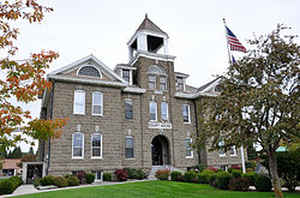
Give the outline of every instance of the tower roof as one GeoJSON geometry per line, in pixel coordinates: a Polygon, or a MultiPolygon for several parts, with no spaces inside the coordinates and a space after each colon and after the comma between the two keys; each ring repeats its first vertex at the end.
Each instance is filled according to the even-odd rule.
{"type": "Polygon", "coordinates": [[[136,31],[136,32],[144,30],[146,30],[157,33],[166,35],[168,38],[168,34],[162,30],[148,18],[147,14],[146,14],[144,19],[142,23],[140,25],[136,31]]]}

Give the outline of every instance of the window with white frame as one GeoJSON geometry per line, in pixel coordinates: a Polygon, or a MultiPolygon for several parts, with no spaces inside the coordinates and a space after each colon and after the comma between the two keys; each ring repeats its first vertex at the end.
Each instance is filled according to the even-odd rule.
{"type": "Polygon", "coordinates": [[[192,141],[192,138],[186,138],[185,141],[186,154],[186,158],[192,158],[193,157],[193,153],[191,145],[192,141]]]}
{"type": "Polygon", "coordinates": [[[132,100],[126,99],[125,102],[125,118],[128,119],[133,119],[133,107],[132,100]]]}
{"type": "Polygon", "coordinates": [[[154,75],[149,75],[148,78],[148,88],[151,89],[156,89],[156,76],[154,75]]]}
{"type": "Polygon", "coordinates": [[[183,104],[182,107],[182,111],[183,119],[184,123],[189,123],[191,122],[190,111],[190,105],[188,104],[183,104]]]}
{"type": "Polygon", "coordinates": [[[162,76],[160,78],[160,90],[165,91],[163,90],[167,90],[167,78],[162,76]]]}
{"type": "Polygon", "coordinates": [[[161,120],[166,121],[168,121],[168,103],[166,102],[162,102],[161,105],[161,120]]]}
{"type": "Polygon", "coordinates": [[[134,140],[132,136],[128,136],[126,137],[125,150],[125,157],[128,158],[134,158],[134,140]]]}
{"type": "Polygon", "coordinates": [[[230,156],[236,156],[237,155],[236,146],[234,145],[235,146],[231,146],[229,152],[230,156]]]}
{"type": "Polygon", "coordinates": [[[122,77],[125,81],[130,82],[130,70],[126,69],[123,69],[122,72],[122,77]]]}
{"type": "Polygon", "coordinates": [[[82,133],[78,132],[77,132],[73,134],[72,135],[72,158],[75,159],[83,159],[84,155],[84,135],[82,133]]]}
{"type": "Polygon", "coordinates": [[[100,92],[93,92],[92,95],[92,115],[103,115],[103,94],[100,92]]]}
{"type": "Polygon", "coordinates": [[[176,90],[179,91],[184,91],[184,79],[181,77],[176,77],[176,90]]]}
{"type": "Polygon", "coordinates": [[[73,113],[76,114],[85,114],[85,91],[81,90],[75,90],[74,92],[74,96],[73,113]]]}
{"type": "Polygon", "coordinates": [[[222,157],[226,156],[226,155],[224,147],[224,143],[225,145],[224,140],[220,140],[218,143],[219,150],[218,151],[220,157],[222,157]]]}
{"type": "Polygon", "coordinates": [[[91,156],[93,158],[102,158],[102,138],[101,134],[97,133],[94,133],[91,137],[91,149],[92,153],[91,156]]]}
{"type": "Polygon", "coordinates": [[[150,117],[150,121],[157,121],[157,103],[153,101],[152,100],[149,104],[150,117]]]}

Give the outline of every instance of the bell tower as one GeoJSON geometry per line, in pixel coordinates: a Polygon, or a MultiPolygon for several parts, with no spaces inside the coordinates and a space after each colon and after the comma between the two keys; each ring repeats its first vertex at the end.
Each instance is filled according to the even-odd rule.
{"type": "Polygon", "coordinates": [[[146,53],[152,53],[159,54],[168,55],[168,41],[169,37],[167,33],[162,30],[150,20],[146,14],[144,19],[143,21],[136,31],[127,44],[128,45],[129,53],[129,61],[134,57],[137,52],[146,53]]]}

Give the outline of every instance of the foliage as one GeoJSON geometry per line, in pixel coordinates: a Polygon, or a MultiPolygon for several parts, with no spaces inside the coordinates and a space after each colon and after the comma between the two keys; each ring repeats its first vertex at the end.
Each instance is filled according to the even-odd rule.
{"type": "Polygon", "coordinates": [[[164,169],[156,171],[155,176],[157,179],[162,180],[168,180],[169,179],[170,171],[169,169],[164,169]]]}
{"type": "Polygon", "coordinates": [[[76,176],[72,175],[67,175],[63,177],[67,178],[66,179],[69,187],[70,186],[76,186],[80,185],[80,181],[76,176]]]}
{"type": "Polygon", "coordinates": [[[34,177],[33,183],[34,187],[36,187],[40,186],[40,184],[41,178],[37,177],[35,179],[34,177]]]}
{"type": "Polygon", "coordinates": [[[23,161],[24,162],[35,162],[36,160],[36,155],[28,154],[27,154],[23,156],[20,163],[17,164],[18,167],[22,168],[23,161]]]}
{"type": "Polygon", "coordinates": [[[18,146],[14,148],[13,151],[8,153],[6,157],[8,159],[18,159],[22,158],[23,155],[20,147],[18,146]]]}
{"type": "Polygon", "coordinates": [[[17,176],[13,176],[8,179],[13,183],[15,189],[19,186],[23,184],[23,180],[21,179],[22,178],[17,176]]]}
{"type": "Polygon", "coordinates": [[[29,150],[28,154],[35,155],[33,147],[31,146],[29,150]]]}
{"type": "Polygon", "coordinates": [[[214,172],[217,172],[219,170],[217,168],[210,166],[206,169],[209,170],[210,170],[214,172]]]}
{"type": "Polygon", "coordinates": [[[4,179],[0,181],[0,195],[9,194],[13,193],[17,187],[18,187],[23,184],[23,182],[21,178],[16,176],[13,176],[7,179],[4,179]]]}
{"type": "Polygon", "coordinates": [[[85,175],[86,177],[86,172],[81,170],[82,171],[77,171],[76,170],[75,175],[79,180],[81,185],[82,184],[86,184],[86,180],[85,175]]]}
{"type": "Polygon", "coordinates": [[[202,172],[203,170],[207,168],[207,166],[203,164],[199,164],[195,166],[193,166],[188,168],[188,171],[192,170],[196,172],[202,172]]]}
{"type": "MultiPolygon", "coordinates": [[[[13,135],[11,133],[20,127],[26,125],[25,121],[32,119],[29,111],[26,111],[19,106],[17,102],[29,103],[37,100],[38,95],[42,95],[43,91],[51,89],[51,83],[45,79],[45,70],[48,69],[51,62],[58,58],[58,54],[50,50],[46,51],[44,50],[38,53],[32,53],[29,57],[22,60],[17,60],[16,55],[18,51],[17,43],[17,39],[20,32],[18,26],[25,22],[34,23],[40,23],[44,20],[45,13],[53,11],[53,9],[39,4],[34,0],[15,0],[13,1],[1,1],[0,8],[1,12],[0,17],[0,49],[2,53],[0,60],[1,75],[0,84],[0,133],[1,131],[0,146],[6,149],[14,146],[21,141],[30,142],[21,135],[26,134],[38,139],[42,138],[57,137],[61,133],[60,128],[65,125],[65,120],[61,119],[48,121],[44,121],[36,119],[28,123],[25,127],[21,129],[21,134],[13,135]],[[49,123],[53,123],[51,126],[49,123]]],[[[35,144],[32,140],[31,144],[35,144]]]]}
{"type": "Polygon", "coordinates": [[[216,187],[221,189],[226,190],[228,189],[230,180],[232,179],[232,175],[230,173],[223,171],[221,171],[216,174],[216,179],[215,184],[216,182],[216,187]]]}
{"type": "Polygon", "coordinates": [[[171,174],[171,180],[174,181],[182,181],[183,180],[183,176],[181,172],[179,171],[172,171],[171,174]]]}
{"type": "Polygon", "coordinates": [[[247,178],[249,182],[250,185],[253,186],[255,185],[255,181],[256,179],[257,173],[253,172],[250,172],[243,174],[242,177],[247,178]]]}
{"type": "Polygon", "coordinates": [[[127,181],[128,179],[128,172],[124,169],[117,169],[115,172],[115,174],[117,177],[119,181],[127,181]]]}
{"type": "MultiPolygon", "coordinates": [[[[253,144],[254,143],[250,143],[247,147],[247,154],[248,160],[253,160],[257,159],[257,152],[253,144]]],[[[251,168],[253,168],[252,166],[251,168]]]]}
{"type": "Polygon", "coordinates": [[[184,181],[187,182],[197,182],[197,173],[194,171],[187,171],[186,173],[185,171],[183,178],[184,176],[184,181]]]}
{"type": "Polygon", "coordinates": [[[145,178],[146,177],[145,172],[141,169],[137,169],[136,172],[136,178],[135,179],[141,180],[145,178]]]}
{"type": "Polygon", "coordinates": [[[103,181],[112,181],[112,173],[103,173],[103,181]]]}
{"type": "Polygon", "coordinates": [[[249,189],[250,183],[248,179],[244,177],[238,177],[236,178],[232,178],[229,183],[229,188],[230,190],[243,191],[247,191],[249,189]]]}
{"type": "Polygon", "coordinates": [[[255,186],[257,191],[263,192],[267,192],[271,191],[272,187],[272,184],[270,178],[264,175],[258,174],[255,178],[255,186]]]}
{"type": "Polygon", "coordinates": [[[199,100],[199,113],[205,115],[205,119],[200,117],[201,121],[199,127],[202,132],[196,142],[195,145],[204,145],[210,142],[212,151],[220,149],[220,138],[224,143],[221,149],[228,150],[232,146],[240,147],[242,145],[248,145],[254,142],[259,144],[270,160],[270,170],[275,190],[276,197],[282,197],[281,187],[276,166],[275,150],[281,145],[286,145],[295,142],[300,136],[300,131],[298,125],[300,118],[300,89],[299,85],[300,73],[300,46],[294,41],[296,36],[283,35],[282,31],[289,29],[279,24],[276,29],[268,35],[257,37],[249,41],[250,47],[247,54],[241,59],[234,64],[230,65],[225,75],[220,78],[219,90],[222,90],[215,98],[206,100],[199,100]]]}
{"type": "Polygon", "coordinates": [[[92,184],[94,182],[95,178],[95,174],[89,173],[88,172],[85,176],[86,182],[88,184],[92,184]]]}
{"type": "Polygon", "coordinates": [[[213,173],[215,174],[211,174],[209,177],[208,181],[210,185],[216,187],[216,185],[217,173],[213,173]]]}
{"type": "Polygon", "coordinates": [[[234,179],[235,178],[240,178],[242,176],[242,172],[240,170],[232,169],[231,173],[234,179]]]}
{"type": "Polygon", "coordinates": [[[43,186],[54,185],[54,183],[55,177],[51,175],[49,175],[44,177],[40,180],[40,184],[43,186]]]}
{"type": "Polygon", "coordinates": [[[205,170],[204,170],[200,173],[198,175],[198,179],[199,183],[204,184],[209,184],[209,180],[212,175],[216,173],[215,172],[211,170],[207,169],[205,170]]]}
{"type": "Polygon", "coordinates": [[[55,177],[53,181],[55,186],[59,187],[59,188],[68,186],[68,182],[67,179],[61,176],[56,176],[58,177],[55,177]]]}

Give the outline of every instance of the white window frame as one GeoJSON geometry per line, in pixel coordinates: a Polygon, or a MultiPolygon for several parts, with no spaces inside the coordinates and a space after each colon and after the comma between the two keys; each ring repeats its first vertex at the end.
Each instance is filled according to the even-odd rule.
{"type": "MultiPolygon", "coordinates": [[[[230,157],[231,156],[234,157],[232,156],[237,156],[237,152],[236,147],[234,144],[231,148],[233,150],[233,154],[230,153],[230,157]]],[[[230,152],[230,151],[229,150],[229,152],[230,152]]]]}
{"type": "Polygon", "coordinates": [[[182,115],[184,124],[190,124],[191,122],[191,111],[190,104],[183,104],[182,107],[185,106],[189,107],[187,108],[188,110],[188,121],[187,122],[185,121],[184,120],[183,107],[182,110],[182,115]]]}
{"type": "Polygon", "coordinates": [[[148,75],[148,88],[152,90],[156,89],[157,87],[157,76],[152,74],[148,75]],[[154,88],[150,88],[149,84],[150,82],[154,83],[154,88]],[[155,79],[155,81],[150,81],[150,77],[154,77],[155,79]]]}
{"type": "Polygon", "coordinates": [[[103,93],[99,91],[94,91],[92,94],[92,106],[91,104],[92,109],[91,110],[92,116],[103,116],[103,93]],[[101,104],[95,104],[94,98],[94,94],[100,94],[101,96],[101,104]],[[95,105],[99,105],[101,106],[101,110],[100,114],[93,113],[93,109],[95,105]]]}
{"type": "Polygon", "coordinates": [[[126,136],[125,139],[125,159],[134,159],[135,157],[135,151],[134,146],[135,148],[134,137],[132,136],[126,136]],[[126,140],[127,138],[131,138],[133,142],[133,157],[129,158],[126,157],[126,140]]]}
{"type": "Polygon", "coordinates": [[[86,98],[85,95],[86,97],[86,92],[83,90],[76,90],[74,91],[73,104],[73,114],[80,115],[85,115],[86,98]],[[84,101],[83,108],[83,112],[76,112],[76,100],[75,102],[76,94],[78,93],[83,94],[84,99],[82,100],[84,101]]]}
{"type": "Polygon", "coordinates": [[[72,134],[72,159],[84,159],[84,134],[80,132],[76,132],[72,134]],[[74,156],[74,149],[73,151],[74,145],[74,135],[77,134],[81,134],[82,136],[82,156],[74,156]]]}
{"type": "MultiPolygon", "coordinates": [[[[191,156],[188,156],[185,154],[186,158],[190,159],[193,158],[193,150],[192,150],[192,147],[190,146],[191,149],[191,156]]],[[[187,138],[186,137],[184,141],[185,141],[186,144],[186,141],[188,139],[190,140],[190,144],[192,144],[192,138],[188,137],[187,138]]],[[[187,150],[187,147],[184,148],[187,150]]],[[[187,146],[185,145],[185,146],[187,146]]],[[[186,152],[185,153],[186,153],[186,152]]]]}
{"type": "Polygon", "coordinates": [[[157,116],[158,118],[157,111],[157,103],[154,101],[150,101],[149,106],[149,112],[150,122],[157,122],[157,116]],[[155,104],[155,108],[156,106],[155,111],[156,109],[155,116],[155,120],[151,120],[151,105],[152,103],[155,104]]]}
{"type": "Polygon", "coordinates": [[[166,76],[160,76],[160,90],[163,91],[167,91],[168,89],[168,81],[166,76]],[[165,83],[165,89],[161,89],[161,86],[162,82],[161,84],[162,80],[163,78],[165,80],[164,85],[165,83]]]}
{"type": "Polygon", "coordinates": [[[133,103],[132,99],[125,99],[124,102],[125,118],[127,120],[133,120],[134,119],[133,116],[134,116],[133,113],[133,103]],[[132,118],[127,118],[126,115],[127,115],[126,112],[126,103],[131,103],[132,113],[132,118]]]}
{"type": "Polygon", "coordinates": [[[103,159],[102,152],[103,145],[102,143],[103,141],[102,134],[98,133],[93,133],[91,136],[91,159],[103,159]],[[93,141],[93,136],[100,136],[101,140],[100,141],[100,156],[93,156],[93,143],[92,145],[93,141]]]}
{"type": "MultiPolygon", "coordinates": [[[[224,148],[223,150],[223,154],[222,155],[219,151],[221,150],[219,149],[218,151],[219,157],[226,157],[226,153],[224,148]]],[[[220,140],[218,144],[220,146],[224,145],[224,140],[220,140]],[[220,145],[221,144],[223,145],[220,145]]]]}
{"type": "MultiPolygon", "coordinates": [[[[87,76],[85,75],[79,75],[80,70],[85,67],[92,67],[96,69],[99,73],[99,78],[100,78],[104,77],[102,76],[102,72],[98,69],[100,68],[98,68],[93,65],[86,64],[88,65],[83,65],[76,71],[76,75],[79,76],[87,76]]],[[[89,77],[93,77],[95,76],[91,76],[89,77]]]]}
{"type": "Polygon", "coordinates": [[[168,107],[168,103],[166,102],[161,102],[161,120],[166,121],[170,120],[169,119],[168,107]],[[162,114],[163,110],[162,112],[163,108],[163,103],[167,104],[166,105],[166,120],[163,120],[162,118],[162,114]]]}

